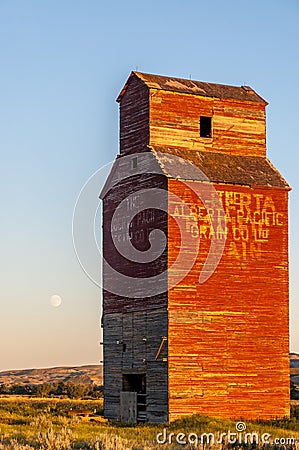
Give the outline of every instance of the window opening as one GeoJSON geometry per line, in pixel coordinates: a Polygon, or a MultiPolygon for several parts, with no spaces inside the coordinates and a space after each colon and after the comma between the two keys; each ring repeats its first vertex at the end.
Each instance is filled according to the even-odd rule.
{"type": "Polygon", "coordinates": [[[199,122],[200,128],[200,137],[211,138],[212,136],[212,117],[202,116],[200,116],[200,124],[199,122]]]}

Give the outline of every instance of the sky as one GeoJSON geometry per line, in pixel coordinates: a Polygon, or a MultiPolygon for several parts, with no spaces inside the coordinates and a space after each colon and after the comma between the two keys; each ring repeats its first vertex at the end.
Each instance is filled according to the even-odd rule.
{"type": "Polygon", "coordinates": [[[299,74],[299,3],[295,0],[210,1],[192,0],[185,2],[171,0],[144,2],[137,1],[63,0],[0,0],[0,105],[1,197],[0,344],[0,370],[67,365],[97,364],[102,359],[100,341],[101,291],[86,275],[77,260],[72,238],[72,218],[76,200],[84,184],[94,172],[113,160],[118,152],[118,106],[115,99],[132,70],[234,85],[250,85],[270,103],[267,109],[267,138],[268,156],[294,189],[290,194],[290,260],[291,350],[299,353],[299,275],[298,237],[299,221],[298,132],[299,74]],[[60,306],[53,306],[50,301],[52,295],[59,295],[62,301],[60,306]]]}

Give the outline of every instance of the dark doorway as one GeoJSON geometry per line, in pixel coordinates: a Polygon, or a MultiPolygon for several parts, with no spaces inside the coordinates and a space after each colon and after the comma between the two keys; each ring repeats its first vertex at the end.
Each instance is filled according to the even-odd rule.
{"type": "Polygon", "coordinates": [[[123,391],[135,392],[140,393],[146,393],[146,376],[143,374],[124,374],[123,377],[123,391]]]}
{"type": "Polygon", "coordinates": [[[146,374],[123,374],[123,392],[136,392],[136,398],[137,406],[136,404],[137,416],[137,422],[147,422],[147,406],[146,383],[146,374]]]}

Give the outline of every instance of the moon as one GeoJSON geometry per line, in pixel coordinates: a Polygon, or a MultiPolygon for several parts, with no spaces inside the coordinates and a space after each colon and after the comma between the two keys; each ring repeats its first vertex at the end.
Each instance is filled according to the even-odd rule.
{"type": "Polygon", "coordinates": [[[56,294],[50,297],[50,302],[53,307],[55,307],[55,308],[60,306],[62,302],[62,300],[61,296],[60,296],[56,294]]]}

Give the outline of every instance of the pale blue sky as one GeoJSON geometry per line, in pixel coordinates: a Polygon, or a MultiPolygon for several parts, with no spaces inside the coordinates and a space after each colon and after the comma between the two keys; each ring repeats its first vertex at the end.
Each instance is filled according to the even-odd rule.
{"type": "Polygon", "coordinates": [[[51,0],[0,0],[0,131],[1,153],[1,286],[0,369],[95,363],[101,359],[99,346],[100,290],[86,276],[77,261],[72,243],[71,224],[74,205],[80,189],[93,172],[114,158],[118,150],[118,106],[114,100],[132,69],[141,71],[229,84],[248,84],[270,102],[267,111],[267,131],[268,155],[293,187],[290,197],[292,350],[299,352],[299,267],[298,247],[299,209],[298,153],[299,55],[299,5],[296,0],[276,1],[253,0],[249,2],[221,0],[183,2],[174,0],[143,2],[139,1],[51,0]],[[60,294],[64,300],[59,308],[53,308],[48,301],[52,294],[60,294]]]}

